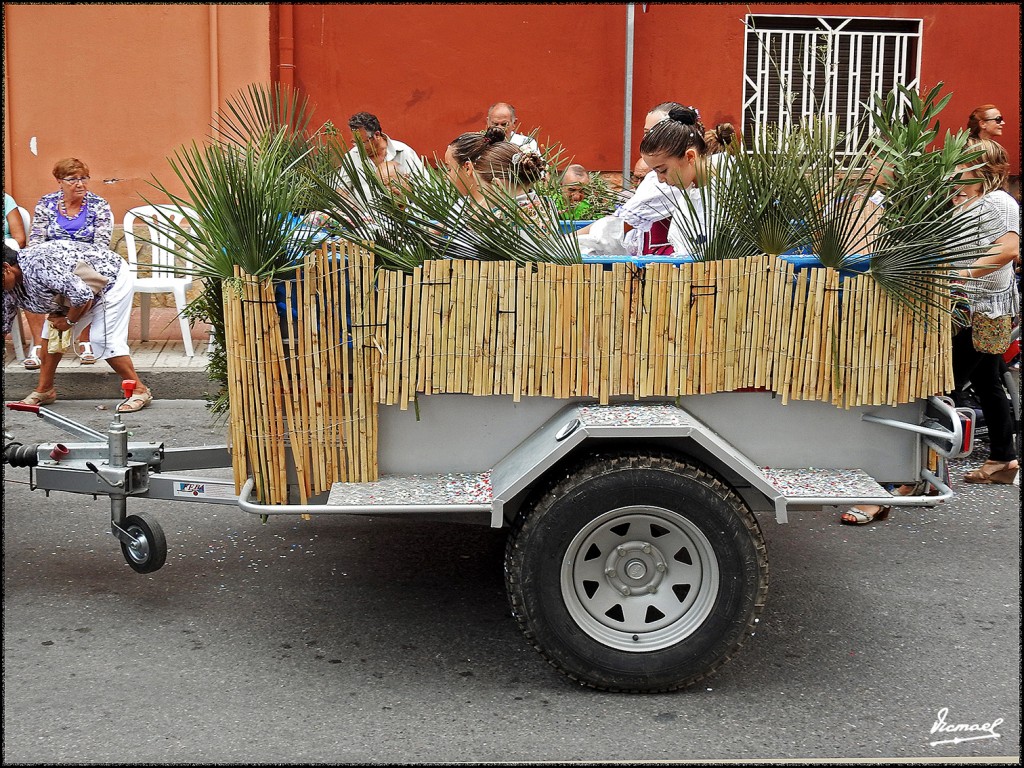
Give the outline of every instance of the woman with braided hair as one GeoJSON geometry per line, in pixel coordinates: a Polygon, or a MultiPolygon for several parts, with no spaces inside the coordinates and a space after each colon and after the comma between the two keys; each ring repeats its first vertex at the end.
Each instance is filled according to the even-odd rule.
{"type": "Polygon", "coordinates": [[[512,198],[534,224],[547,229],[549,221],[558,221],[556,204],[533,191],[534,184],[543,179],[547,171],[547,163],[538,153],[528,152],[504,139],[504,134],[499,128],[488,128],[485,132],[462,134],[447,147],[445,158],[449,178],[460,192],[480,206],[489,208],[498,215],[502,214],[500,198],[512,198]],[[541,211],[542,206],[548,210],[547,215],[541,211]]]}
{"type": "Polygon", "coordinates": [[[486,149],[495,144],[505,142],[504,130],[493,126],[482,132],[470,132],[462,134],[450,143],[446,150],[444,159],[448,172],[448,177],[460,193],[481,205],[485,204],[483,193],[475,169],[474,163],[486,149]]]}
{"type": "Polygon", "coordinates": [[[669,232],[669,241],[677,254],[695,254],[711,237],[710,225],[713,218],[709,209],[714,201],[697,188],[707,182],[706,158],[708,151],[704,130],[696,107],[681,106],[672,108],[666,117],[654,125],[645,135],[640,145],[641,158],[656,174],[659,181],[682,190],[689,202],[681,200],[673,214],[669,232]]]}

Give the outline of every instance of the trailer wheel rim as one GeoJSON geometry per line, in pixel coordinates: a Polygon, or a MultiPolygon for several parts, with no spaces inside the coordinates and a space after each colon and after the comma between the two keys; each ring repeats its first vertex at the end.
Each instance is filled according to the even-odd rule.
{"type": "Polygon", "coordinates": [[[561,579],[562,598],[571,617],[588,636],[608,647],[631,652],[649,652],[673,646],[696,631],[710,615],[719,591],[720,567],[712,545],[696,525],[676,512],[656,506],[639,505],[616,508],[596,517],[572,539],[564,557],[561,579]]]}
{"type": "Polygon", "coordinates": [[[129,557],[135,562],[140,564],[144,564],[148,562],[151,556],[150,545],[149,541],[144,530],[137,526],[130,526],[126,531],[133,539],[132,543],[127,544],[125,550],[129,557]]]}

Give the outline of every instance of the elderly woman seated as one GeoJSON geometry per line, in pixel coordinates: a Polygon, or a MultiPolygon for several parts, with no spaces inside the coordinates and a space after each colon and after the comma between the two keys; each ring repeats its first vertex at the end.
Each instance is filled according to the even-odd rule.
{"type": "Polygon", "coordinates": [[[5,246],[3,269],[3,332],[8,332],[19,308],[47,315],[43,333],[51,342],[43,344],[37,387],[20,402],[37,406],[56,402],[55,373],[64,351],[74,339],[74,326],[90,327],[90,341],[96,358],[105,360],[121,378],[134,380],[138,383],[133,396],[117,409],[121,412],[135,412],[149,404],[153,399],[150,391],[139,378],[129,354],[128,327],[132,303],[134,278],[126,262],[116,253],[101,246],[69,240],[53,240],[27,247],[18,254],[5,246]]]}

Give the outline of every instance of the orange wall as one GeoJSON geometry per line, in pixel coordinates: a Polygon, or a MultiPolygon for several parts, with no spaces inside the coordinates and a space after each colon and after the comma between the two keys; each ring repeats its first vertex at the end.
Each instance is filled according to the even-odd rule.
{"type": "MultiPolygon", "coordinates": [[[[527,131],[538,126],[540,138],[558,141],[586,167],[618,171],[622,163],[626,20],[626,5],[428,5],[339,4],[293,6],[295,81],[319,107],[318,118],[344,126],[350,114],[363,110],[378,114],[385,131],[431,157],[462,131],[483,127],[486,107],[497,100],[513,102],[527,131]]],[[[874,16],[924,19],[921,80],[927,87],[942,79],[953,98],[939,119],[943,128],[962,128],[971,109],[981,103],[994,102],[1009,119],[1003,134],[1015,174],[1020,173],[1020,10],[1017,4],[954,5],[776,4],[680,4],[635,4],[632,146],[638,145],[645,113],[653,104],[672,99],[698,106],[707,125],[723,121],[740,122],[743,73],[743,18],[747,12],[839,16],[874,16]],[[966,51],[993,51],[990,57],[966,51]]]]}
{"type": "MultiPolygon", "coordinates": [[[[248,84],[288,75],[318,106],[317,118],[345,126],[348,116],[363,109],[377,114],[388,132],[430,157],[461,132],[482,127],[487,106],[499,100],[515,103],[526,130],[538,128],[541,141],[561,142],[568,154],[591,168],[617,172],[622,162],[626,5],[389,4],[257,5],[85,5],[4,5],[4,186],[29,210],[41,195],[56,188],[50,170],[57,159],[74,155],[89,163],[95,191],[111,201],[118,219],[128,207],[156,194],[147,183],[153,174],[173,188],[174,180],[166,160],[179,146],[206,137],[215,106],[248,84]],[[294,55],[281,38],[291,20],[294,55]],[[291,57],[295,69],[278,67],[291,57]]],[[[1020,174],[1020,8],[1015,4],[952,5],[672,4],[635,4],[635,47],[631,146],[638,146],[645,110],[668,98],[697,105],[707,125],[726,120],[739,123],[742,79],[743,19],[746,12],[890,16],[925,19],[921,77],[926,87],[942,79],[954,96],[942,116],[943,128],[960,128],[976,104],[994,102],[1008,119],[1003,137],[1015,174],[1020,174]]]]}
{"type": "Polygon", "coordinates": [[[54,162],[69,155],[80,158],[90,167],[91,190],[111,202],[118,224],[127,208],[143,203],[141,194],[156,202],[162,201],[148,182],[154,175],[174,190],[180,191],[166,159],[180,146],[207,135],[214,109],[237,90],[254,81],[268,81],[270,70],[269,13],[267,5],[5,5],[4,48],[5,66],[4,187],[20,204],[32,211],[40,196],[57,188],[51,172],[54,162]]]}

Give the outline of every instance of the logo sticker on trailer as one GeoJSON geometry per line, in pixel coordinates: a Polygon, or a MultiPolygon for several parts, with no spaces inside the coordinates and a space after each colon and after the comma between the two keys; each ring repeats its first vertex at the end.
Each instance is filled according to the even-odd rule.
{"type": "Polygon", "coordinates": [[[236,500],[233,483],[226,481],[222,484],[215,482],[197,482],[175,481],[173,485],[173,496],[180,498],[191,498],[236,500]]]}

